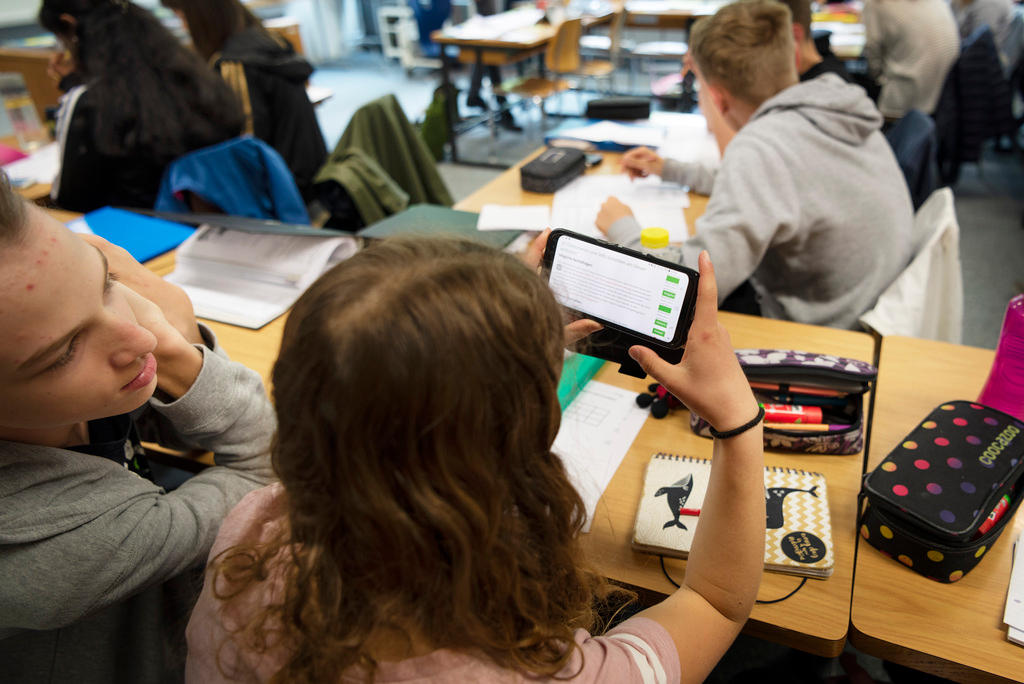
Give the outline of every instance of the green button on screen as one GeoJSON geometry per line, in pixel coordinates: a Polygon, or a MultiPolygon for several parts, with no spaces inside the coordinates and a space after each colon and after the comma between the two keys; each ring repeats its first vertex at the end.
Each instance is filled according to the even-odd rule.
{"type": "Polygon", "coordinates": [[[667,281],[671,283],[677,284],[680,282],[678,277],[668,275],[666,278],[667,281]]]}
{"type": "Polygon", "coordinates": [[[656,326],[665,327],[667,327],[667,322],[659,319],[656,319],[654,322],[656,326]]]}
{"type": "Polygon", "coordinates": [[[672,309],[670,307],[663,305],[659,305],[658,309],[663,312],[666,313],[671,313],[672,309]]]}
{"type": "Polygon", "coordinates": [[[659,336],[664,337],[666,333],[662,330],[658,328],[654,328],[653,331],[654,334],[659,336]]]}
{"type": "Polygon", "coordinates": [[[675,293],[668,290],[663,290],[662,295],[667,298],[673,299],[677,296],[676,295],[675,293]]]}

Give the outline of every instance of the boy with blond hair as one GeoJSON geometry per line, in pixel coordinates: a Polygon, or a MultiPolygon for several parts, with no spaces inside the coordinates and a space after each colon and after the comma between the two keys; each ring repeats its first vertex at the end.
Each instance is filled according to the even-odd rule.
{"type": "MultiPolygon", "coordinates": [[[[705,214],[696,223],[696,235],[682,244],[672,256],[682,263],[695,264],[700,250],[708,249],[715,263],[721,301],[749,278],[764,316],[850,329],[909,261],[913,209],[902,173],[881,131],[882,118],[863,90],[830,73],[798,84],[791,14],[786,6],[773,0],[756,0],[726,5],[713,16],[696,22],[690,34],[690,54],[709,121],[720,120],[737,132],[724,151],[705,214]]],[[[612,196],[603,205],[596,224],[615,243],[636,244],[641,228],[628,207],[612,196]]],[[[652,170],[668,180],[679,182],[679,164],[661,160],[652,170]]]]}

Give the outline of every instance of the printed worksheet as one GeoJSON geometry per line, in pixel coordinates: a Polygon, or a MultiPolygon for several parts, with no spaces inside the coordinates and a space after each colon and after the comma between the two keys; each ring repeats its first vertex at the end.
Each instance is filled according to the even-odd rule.
{"type": "Polygon", "coordinates": [[[597,381],[589,381],[563,413],[561,427],[553,445],[553,451],[562,458],[570,478],[585,503],[588,519],[582,531],[589,532],[599,499],[628,451],[649,414],[649,410],[638,407],[635,400],[636,393],[597,381]]]}
{"type": "Polygon", "coordinates": [[[593,174],[579,177],[555,193],[551,210],[551,227],[568,229],[578,233],[600,238],[604,237],[597,228],[595,222],[602,203],[610,196],[614,196],[630,207],[641,227],[661,227],[667,229],[670,242],[681,242],[688,236],[683,209],[689,206],[689,198],[685,189],[679,185],[664,183],[656,176],[631,181],[626,174],[593,174]]]}

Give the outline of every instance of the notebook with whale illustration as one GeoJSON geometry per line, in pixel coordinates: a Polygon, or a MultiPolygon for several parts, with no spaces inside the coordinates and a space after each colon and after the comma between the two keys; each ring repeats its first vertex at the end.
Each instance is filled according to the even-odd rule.
{"type": "MultiPolygon", "coordinates": [[[[824,578],[832,575],[834,564],[832,536],[825,476],[797,469],[768,466],[764,471],[766,515],[765,569],[806,576],[824,578]]],[[[686,558],[693,540],[711,469],[711,460],[660,453],[652,456],[646,472],[642,498],[638,509],[632,545],[636,551],[686,558]]]]}

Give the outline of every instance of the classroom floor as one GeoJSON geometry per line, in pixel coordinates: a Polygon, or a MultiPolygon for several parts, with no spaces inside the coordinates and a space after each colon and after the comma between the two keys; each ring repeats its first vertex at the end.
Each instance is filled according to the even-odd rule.
{"type": "MultiPolygon", "coordinates": [[[[1008,299],[1024,290],[1024,166],[1019,153],[986,150],[981,165],[966,165],[954,189],[961,234],[961,251],[965,294],[963,344],[994,349],[1008,299]]],[[[335,95],[318,108],[318,115],[328,146],[333,147],[352,114],[363,103],[389,93],[395,93],[411,121],[420,120],[440,80],[431,71],[419,69],[408,75],[396,62],[390,62],[375,52],[355,52],[341,61],[319,66],[312,78],[313,84],[333,89],[335,95]]],[[[539,113],[532,105],[524,104],[515,108],[516,122],[524,129],[520,134],[499,129],[495,142],[484,124],[459,137],[460,158],[486,164],[510,165],[544,143],[539,113]]],[[[457,201],[497,176],[501,169],[461,164],[442,163],[440,171],[457,201]]],[[[578,116],[588,96],[569,92],[552,102],[549,111],[578,116]]],[[[470,74],[467,69],[455,76],[456,85],[464,91],[470,74]]],[[[561,122],[557,116],[548,116],[548,127],[561,122]]],[[[480,111],[463,109],[466,114],[480,111]]]]}

